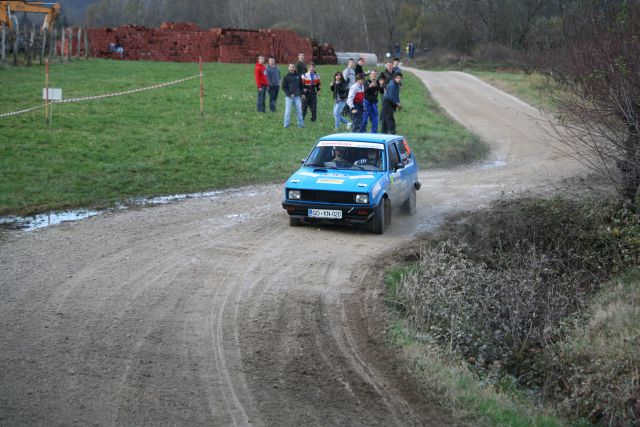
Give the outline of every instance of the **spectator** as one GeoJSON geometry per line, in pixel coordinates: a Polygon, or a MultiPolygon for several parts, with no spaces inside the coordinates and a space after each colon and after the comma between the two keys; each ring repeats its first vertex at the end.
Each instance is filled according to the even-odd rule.
{"type": "Polygon", "coordinates": [[[255,81],[257,86],[257,111],[265,113],[265,102],[266,94],[269,84],[266,74],[266,68],[264,64],[265,59],[264,55],[258,55],[258,61],[255,65],[254,72],[255,81]]]}
{"type": "Polygon", "coordinates": [[[349,90],[347,101],[351,114],[352,120],[352,132],[361,132],[361,127],[363,110],[364,92],[364,75],[360,73],[355,78],[356,82],[349,90]]]}
{"type": "Polygon", "coordinates": [[[365,62],[364,58],[360,57],[359,59],[358,57],[357,63],[354,70],[355,74],[362,74],[366,76],[368,74],[365,74],[363,67],[363,66],[365,62]]]}
{"type": "Polygon", "coordinates": [[[303,76],[308,71],[306,65],[304,61],[306,56],[302,52],[298,54],[298,60],[295,65],[297,73],[299,76],[303,76]]]}
{"type": "Polygon", "coordinates": [[[398,43],[397,42],[394,46],[394,48],[395,56],[398,57],[401,55],[400,48],[400,44],[398,43]]]}
{"type": "Polygon", "coordinates": [[[346,104],[346,100],[348,96],[348,89],[343,77],[342,73],[338,71],[334,76],[334,80],[330,86],[330,88],[334,102],[333,112],[335,124],[335,130],[339,129],[340,124],[343,123],[349,126],[351,124],[343,117],[342,112],[346,104]]]}
{"type": "Polygon", "coordinates": [[[353,58],[349,58],[347,65],[347,68],[344,69],[342,73],[343,77],[343,79],[347,85],[349,89],[354,85],[356,80],[355,81],[356,74],[354,70],[354,62],[353,58]]]}
{"type": "Polygon", "coordinates": [[[276,109],[276,102],[278,97],[280,86],[281,77],[280,70],[276,63],[275,57],[270,56],[268,60],[268,64],[266,68],[266,75],[268,82],[269,103],[270,111],[275,113],[276,109]]]}
{"type": "Polygon", "coordinates": [[[370,79],[365,82],[362,123],[360,128],[360,132],[367,132],[367,126],[369,119],[371,122],[371,133],[377,133],[378,129],[378,94],[384,94],[384,78],[382,77],[378,78],[378,70],[372,70],[370,74],[370,79]]]}
{"type": "Polygon", "coordinates": [[[409,50],[409,58],[412,59],[413,59],[415,50],[415,47],[413,42],[411,42],[408,44],[409,50]]]}
{"type": "Polygon", "coordinates": [[[399,66],[400,60],[398,57],[394,57],[392,65],[393,65],[393,71],[394,75],[400,73],[401,71],[400,67],[399,66]]]}
{"type": "Polygon", "coordinates": [[[382,133],[396,134],[396,125],[394,116],[396,109],[401,109],[402,107],[399,96],[402,79],[402,73],[398,73],[385,89],[382,106],[382,109],[380,117],[382,122],[382,133]]]}
{"type": "Polygon", "coordinates": [[[109,52],[112,53],[117,53],[121,59],[125,58],[124,57],[124,47],[122,46],[120,38],[116,35],[115,43],[110,43],[109,48],[109,52]]]}
{"type": "Polygon", "coordinates": [[[384,71],[382,72],[381,77],[383,77],[387,85],[392,81],[395,74],[393,70],[393,63],[391,60],[387,60],[385,67],[386,67],[384,71]]]}
{"type": "Polygon", "coordinates": [[[320,76],[315,71],[315,64],[311,63],[309,66],[309,71],[302,76],[303,88],[303,98],[302,103],[303,119],[306,119],[307,108],[310,108],[311,112],[311,121],[315,123],[317,116],[317,94],[321,89],[320,84],[321,86],[320,76]]]}
{"type": "Polygon", "coordinates": [[[302,81],[299,75],[298,75],[294,64],[288,64],[288,72],[283,79],[282,84],[282,89],[285,94],[284,128],[288,128],[290,123],[291,103],[295,104],[298,128],[304,128],[304,120],[302,114],[301,102],[302,86],[302,81]]]}

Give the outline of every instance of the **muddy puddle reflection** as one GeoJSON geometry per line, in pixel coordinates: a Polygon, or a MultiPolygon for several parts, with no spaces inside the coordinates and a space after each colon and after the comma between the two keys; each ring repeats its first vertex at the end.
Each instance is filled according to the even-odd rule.
{"type": "MultiPolygon", "coordinates": [[[[15,216],[15,215],[0,217],[0,228],[16,230],[30,231],[56,225],[64,222],[81,220],[106,213],[124,209],[131,207],[165,204],[190,199],[216,199],[226,192],[224,191],[212,191],[207,192],[184,194],[180,194],[150,198],[137,198],[128,200],[124,203],[117,204],[112,207],[100,210],[84,209],[75,209],[49,212],[30,216],[15,216]]],[[[233,191],[226,191],[228,193],[233,191]]]]}

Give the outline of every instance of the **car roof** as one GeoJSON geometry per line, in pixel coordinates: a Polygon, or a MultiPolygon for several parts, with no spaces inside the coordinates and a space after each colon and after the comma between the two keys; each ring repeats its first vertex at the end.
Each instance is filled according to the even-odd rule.
{"type": "Polygon", "coordinates": [[[398,135],[381,134],[373,133],[337,133],[322,137],[317,141],[343,141],[362,142],[387,143],[398,139],[402,139],[405,137],[398,135]]]}

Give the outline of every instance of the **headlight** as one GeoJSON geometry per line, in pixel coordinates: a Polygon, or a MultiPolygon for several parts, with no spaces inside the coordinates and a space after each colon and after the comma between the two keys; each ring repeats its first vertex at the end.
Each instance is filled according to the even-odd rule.
{"type": "Polygon", "coordinates": [[[356,194],[355,201],[357,203],[364,204],[368,204],[369,202],[369,198],[368,194],[356,194]]]}
{"type": "Polygon", "coordinates": [[[288,198],[291,199],[296,200],[300,200],[301,198],[301,194],[300,190],[289,190],[288,193],[288,198]]]}

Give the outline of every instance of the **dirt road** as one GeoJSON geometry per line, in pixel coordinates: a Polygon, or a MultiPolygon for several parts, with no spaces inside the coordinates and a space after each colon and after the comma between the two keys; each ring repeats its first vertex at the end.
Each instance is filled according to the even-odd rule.
{"type": "MultiPolygon", "coordinates": [[[[536,110],[466,74],[417,72],[449,113],[491,143],[493,155],[486,164],[444,171],[427,171],[420,177],[424,185],[418,196],[418,216],[395,221],[383,237],[348,229],[290,228],[281,204],[281,185],[239,189],[209,200],[193,200],[156,207],[124,211],[32,232],[9,232],[0,241],[0,424],[111,425],[440,425],[448,421],[434,405],[416,398],[409,387],[391,374],[384,354],[376,351],[361,327],[374,306],[360,301],[378,294],[359,291],[368,285],[364,278],[375,270],[371,257],[409,241],[417,230],[431,229],[450,213],[483,205],[499,194],[552,183],[576,170],[571,162],[559,157],[539,139],[549,138],[538,128],[536,110]]],[[[402,130],[401,112],[397,118],[402,130]]]]}

